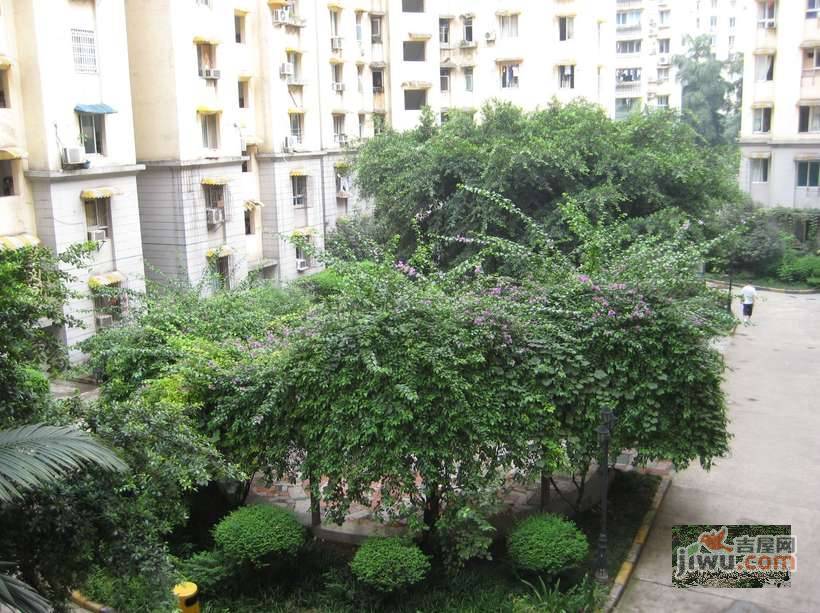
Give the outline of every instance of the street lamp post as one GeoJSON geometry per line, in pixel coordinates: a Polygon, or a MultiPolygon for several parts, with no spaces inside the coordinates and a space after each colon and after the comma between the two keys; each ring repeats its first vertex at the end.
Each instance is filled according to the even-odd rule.
{"type": "Polygon", "coordinates": [[[598,439],[600,447],[599,469],[601,478],[601,509],[600,530],[597,553],[597,559],[596,580],[602,583],[608,582],[607,558],[607,512],[609,444],[611,436],[611,430],[614,425],[615,415],[608,407],[601,410],[601,423],[597,428],[598,439]]]}

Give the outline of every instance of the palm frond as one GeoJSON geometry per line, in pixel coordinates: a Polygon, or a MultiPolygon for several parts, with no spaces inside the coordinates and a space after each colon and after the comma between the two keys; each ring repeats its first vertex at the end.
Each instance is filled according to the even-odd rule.
{"type": "Polygon", "coordinates": [[[0,604],[22,613],[50,613],[53,609],[49,602],[27,584],[12,576],[0,573],[0,604]]]}
{"type": "Polygon", "coordinates": [[[36,424],[8,430],[0,430],[0,503],[9,502],[26,491],[54,481],[88,464],[94,464],[109,470],[123,470],[127,465],[112,452],[87,433],[74,427],[36,424]]]}

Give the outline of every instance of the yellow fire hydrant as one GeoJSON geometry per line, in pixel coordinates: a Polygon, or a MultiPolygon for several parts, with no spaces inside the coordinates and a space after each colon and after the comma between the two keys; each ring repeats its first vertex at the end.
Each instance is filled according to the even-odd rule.
{"type": "Polygon", "coordinates": [[[198,588],[196,584],[191,582],[183,582],[175,586],[173,590],[179,601],[179,610],[184,613],[200,613],[200,607],[198,595],[198,588]]]}

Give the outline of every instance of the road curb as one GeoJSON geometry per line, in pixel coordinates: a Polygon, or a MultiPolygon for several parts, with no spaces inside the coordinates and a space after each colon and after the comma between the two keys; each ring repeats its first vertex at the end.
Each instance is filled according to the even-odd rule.
{"type": "Polygon", "coordinates": [[[611,613],[618,603],[631,577],[655,520],[657,511],[664,499],[671,483],[671,477],[665,475],[659,485],[650,507],[647,511],[633,540],[632,545],[626,559],[622,564],[620,568],[603,609],[604,613],[611,613]]]}
{"type": "Polygon", "coordinates": [[[71,594],[70,600],[83,609],[92,613],[115,613],[114,609],[89,600],[80,592],[75,590],[71,594]]]}
{"type": "MultiPolygon", "coordinates": [[[[789,290],[781,288],[775,288],[755,285],[754,287],[758,290],[766,291],[784,294],[794,294],[801,295],[820,294],[820,291],[813,289],[791,289],[789,290]]],[[[727,282],[711,279],[707,282],[719,286],[722,288],[727,288],[730,286],[727,282]]],[[[733,288],[738,288],[742,287],[741,282],[733,283],[733,288]]]]}

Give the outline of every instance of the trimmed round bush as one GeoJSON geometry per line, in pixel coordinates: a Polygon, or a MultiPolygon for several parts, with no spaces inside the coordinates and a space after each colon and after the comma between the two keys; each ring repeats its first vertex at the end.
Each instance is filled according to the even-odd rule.
{"type": "Polygon", "coordinates": [[[524,570],[552,575],[579,565],[588,554],[589,546],[586,537],[571,521],[556,515],[544,514],[529,517],[521,522],[508,537],[507,544],[508,553],[515,565],[524,570]]]}
{"type": "Polygon", "coordinates": [[[351,570],[356,579],[368,586],[381,592],[393,592],[417,583],[423,580],[430,568],[430,562],[421,550],[414,544],[405,540],[396,538],[370,538],[361,545],[350,564],[351,570]]]}
{"type": "Polygon", "coordinates": [[[253,505],[238,509],[219,522],[214,531],[214,539],[217,547],[231,561],[243,563],[258,564],[279,556],[294,556],[304,543],[305,537],[303,528],[291,513],[280,508],[266,505],[253,505]]]}

